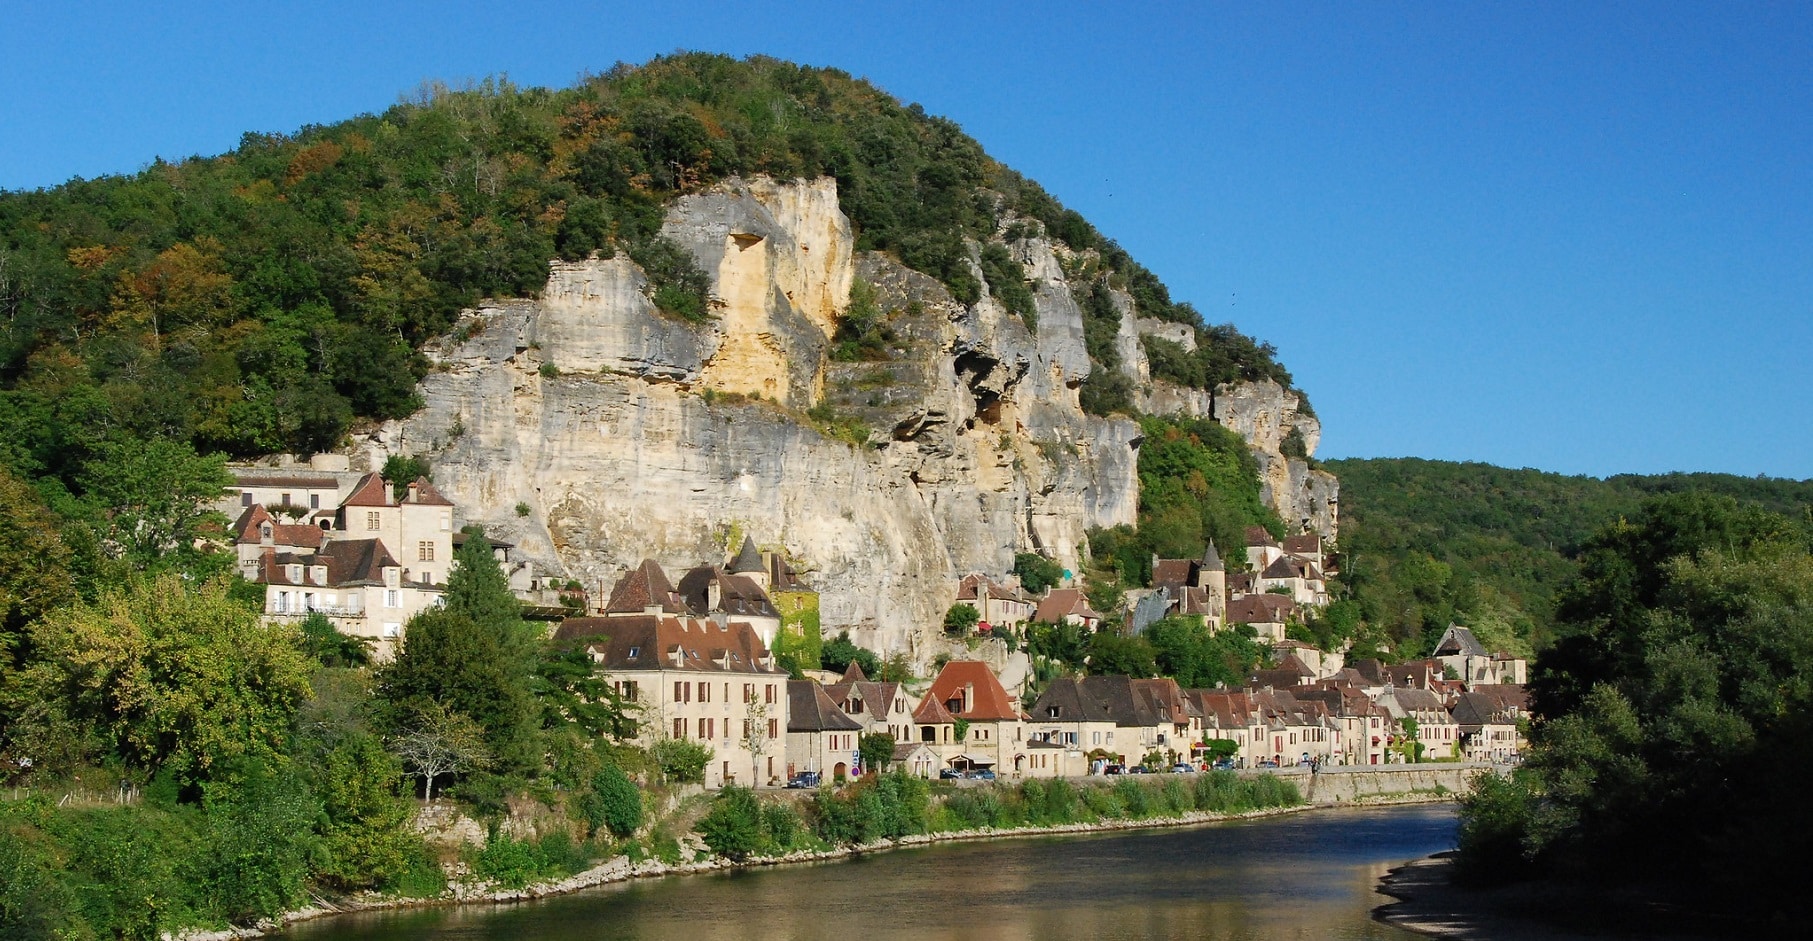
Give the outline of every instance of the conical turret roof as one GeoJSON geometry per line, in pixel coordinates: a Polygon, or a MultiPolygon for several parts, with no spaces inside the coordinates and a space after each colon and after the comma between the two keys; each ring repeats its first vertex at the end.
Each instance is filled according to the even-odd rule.
{"type": "Polygon", "coordinates": [[[742,548],[728,566],[727,571],[732,574],[765,573],[766,567],[753,541],[752,537],[746,536],[742,548]]]}
{"type": "Polygon", "coordinates": [[[1225,571],[1225,566],[1212,539],[1208,543],[1201,564],[1202,568],[1214,571],[1225,571]]]}

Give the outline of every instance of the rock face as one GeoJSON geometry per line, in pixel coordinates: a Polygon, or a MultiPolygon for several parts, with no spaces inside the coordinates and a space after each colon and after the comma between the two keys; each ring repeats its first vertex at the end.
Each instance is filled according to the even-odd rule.
{"type": "MultiPolygon", "coordinates": [[[[743,534],[787,555],[821,593],[821,622],[875,649],[926,659],[958,578],[969,571],[1006,572],[1016,552],[1037,549],[1076,570],[1088,527],[1134,523],[1138,504],[1136,423],[1083,415],[1076,392],[1090,370],[1079,311],[1063,273],[1065,247],[1032,237],[1009,246],[1029,272],[1037,309],[1037,335],[990,296],[964,306],[934,280],[875,253],[858,256],[832,180],[784,184],[760,179],[727,183],[675,202],[662,229],[714,276],[714,321],[692,326],[656,311],[644,275],[626,258],[555,264],[541,299],[487,302],[429,354],[436,366],[422,384],[423,410],[376,433],[373,451],[430,456],[437,486],[496,537],[518,544],[518,554],[601,592],[645,556],[673,570],[720,559],[743,534]],[[884,360],[835,362],[826,353],[856,276],[874,285],[892,337],[884,360]],[[865,443],[821,433],[815,405],[872,428],[865,443]]],[[[1216,394],[1154,388],[1149,406],[1216,417],[1255,443],[1273,500],[1294,508],[1322,500],[1329,509],[1311,525],[1333,535],[1332,478],[1277,455],[1290,427],[1313,449],[1318,428],[1285,389],[1243,386],[1216,394]]],[[[1131,302],[1122,294],[1121,349],[1131,375],[1143,383],[1146,365],[1131,302]]]]}

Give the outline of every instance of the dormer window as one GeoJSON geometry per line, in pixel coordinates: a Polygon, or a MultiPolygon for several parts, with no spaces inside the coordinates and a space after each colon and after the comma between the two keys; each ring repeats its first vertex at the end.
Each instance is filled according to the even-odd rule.
{"type": "Polygon", "coordinates": [[[628,651],[627,658],[633,660],[639,658],[640,648],[637,646],[631,646],[628,651]]]}

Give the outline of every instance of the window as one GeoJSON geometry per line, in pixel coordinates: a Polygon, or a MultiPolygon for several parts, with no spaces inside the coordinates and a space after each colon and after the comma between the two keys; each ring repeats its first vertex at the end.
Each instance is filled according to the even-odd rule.
{"type": "Polygon", "coordinates": [[[418,544],[418,561],[435,561],[435,544],[431,541],[420,541],[418,544]]]}
{"type": "Polygon", "coordinates": [[[242,491],[241,498],[241,507],[250,507],[253,502],[253,494],[249,491],[242,491]]]}
{"type": "Polygon", "coordinates": [[[632,660],[638,658],[640,649],[638,646],[631,646],[628,651],[627,657],[632,660]]]}
{"type": "Polygon", "coordinates": [[[621,694],[627,701],[634,702],[639,701],[639,685],[637,681],[624,681],[622,685],[621,694]]]}
{"type": "Polygon", "coordinates": [[[311,493],[309,498],[310,504],[310,509],[319,509],[320,495],[311,493]]]}
{"type": "Polygon", "coordinates": [[[683,718],[675,718],[673,721],[673,738],[680,739],[686,738],[686,720],[683,718]]]}
{"type": "Polygon", "coordinates": [[[765,702],[768,704],[774,704],[776,701],[776,687],[773,683],[765,685],[765,702]]]}
{"type": "Polygon", "coordinates": [[[381,529],[382,519],[382,513],[376,510],[367,512],[367,522],[366,529],[369,531],[376,531],[381,529]]]}
{"type": "Polygon", "coordinates": [[[710,739],[711,735],[708,729],[708,720],[704,718],[697,719],[698,737],[701,739],[710,739]]]}
{"type": "Polygon", "coordinates": [[[685,683],[677,681],[674,684],[673,701],[677,703],[684,701],[683,696],[683,690],[685,683]]]}
{"type": "Polygon", "coordinates": [[[710,684],[706,682],[698,683],[699,702],[711,702],[710,691],[710,684]]]}
{"type": "Polygon", "coordinates": [[[778,719],[770,718],[768,721],[767,737],[772,740],[778,738],[778,719]]]}
{"type": "Polygon", "coordinates": [[[280,505],[287,506],[291,505],[291,495],[287,492],[283,492],[281,494],[280,505]]]}
{"type": "Polygon", "coordinates": [[[384,603],[387,608],[395,608],[400,607],[400,591],[395,589],[387,589],[385,592],[385,599],[384,603]]]}
{"type": "Polygon", "coordinates": [[[743,701],[746,703],[753,703],[755,698],[755,688],[753,683],[745,683],[743,686],[743,701]]]}
{"type": "Polygon", "coordinates": [[[400,636],[401,628],[401,624],[394,622],[388,622],[383,625],[383,636],[388,639],[394,639],[400,636]]]}
{"type": "Polygon", "coordinates": [[[742,719],[742,737],[745,741],[751,737],[752,723],[750,719],[742,719]]]}

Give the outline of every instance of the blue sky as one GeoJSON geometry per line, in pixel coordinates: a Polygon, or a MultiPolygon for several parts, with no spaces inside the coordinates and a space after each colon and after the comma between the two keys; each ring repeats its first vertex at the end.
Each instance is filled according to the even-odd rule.
{"type": "Polygon", "coordinates": [[[774,56],[847,70],[960,123],[990,151],[1083,213],[1206,314],[1275,344],[1326,425],[1321,457],[1415,455],[1591,474],[1695,470],[1813,478],[1813,6],[1802,4],[1105,5],[508,3],[11,4],[0,11],[0,188],[28,188],[141,167],[152,158],[223,152],[246,130],[283,131],[385,108],[422,81],[506,74],[520,84],[567,85],[580,74],[682,48],[774,56]]]}

